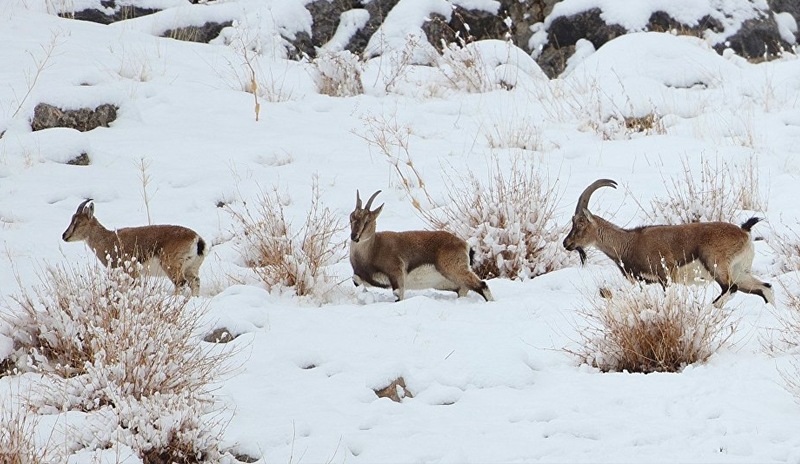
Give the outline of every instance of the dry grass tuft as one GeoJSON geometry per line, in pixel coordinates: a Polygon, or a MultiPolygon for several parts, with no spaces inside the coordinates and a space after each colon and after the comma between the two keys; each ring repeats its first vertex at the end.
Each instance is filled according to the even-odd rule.
{"type": "Polygon", "coordinates": [[[626,129],[631,132],[650,134],[665,134],[666,130],[662,121],[662,117],[654,113],[650,113],[640,117],[624,117],[624,124],[626,129]]]}
{"type": "Polygon", "coordinates": [[[487,142],[490,148],[501,149],[516,149],[534,151],[540,151],[542,148],[542,139],[541,132],[532,118],[527,116],[509,118],[501,123],[495,124],[483,132],[487,142]]]}
{"type": "Polygon", "coordinates": [[[236,226],[234,233],[237,250],[247,266],[252,269],[268,290],[290,288],[299,296],[324,297],[335,284],[332,277],[327,272],[327,268],[341,259],[345,244],[333,238],[345,229],[339,218],[328,208],[322,205],[318,184],[314,181],[312,203],[303,224],[296,230],[286,218],[283,203],[276,187],[272,192],[260,194],[253,207],[244,202],[241,209],[228,208],[236,226]]]}
{"type": "Polygon", "coordinates": [[[515,157],[511,167],[502,166],[498,158],[494,159],[489,178],[484,180],[471,170],[466,175],[459,173],[447,173],[447,199],[439,202],[433,198],[422,175],[416,168],[410,154],[409,141],[410,129],[387,119],[369,118],[365,120],[366,132],[360,135],[367,142],[381,151],[392,165],[419,216],[434,230],[446,230],[467,241],[475,252],[474,271],[483,279],[498,277],[509,278],[530,278],[577,263],[560,245],[560,239],[567,231],[555,223],[555,208],[558,202],[556,185],[539,171],[539,165],[522,156],[515,157]]]}
{"type": "Polygon", "coordinates": [[[174,293],[164,279],[133,278],[142,268],[136,263],[126,263],[118,267],[106,268],[96,264],[82,267],[61,266],[48,269],[40,278],[41,284],[14,297],[16,305],[10,313],[2,315],[2,329],[14,342],[15,351],[11,358],[18,371],[35,371],[43,374],[43,388],[34,390],[29,401],[31,407],[45,413],[74,410],[95,413],[105,420],[107,429],[97,431],[84,441],[88,448],[105,449],[119,442],[131,447],[142,457],[154,450],[170,462],[214,462],[220,456],[218,426],[207,423],[206,415],[214,410],[211,388],[231,367],[225,363],[233,352],[216,350],[201,343],[197,335],[204,310],[193,306],[187,297],[174,293]],[[178,451],[192,449],[192,456],[205,456],[209,459],[186,460],[178,451]],[[179,448],[167,438],[171,436],[181,441],[179,448]]]}
{"type": "Polygon", "coordinates": [[[35,442],[35,416],[26,413],[20,404],[17,408],[5,403],[0,412],[0,463],[7,464],[43,464],[51,461],[47,449],[41,449],[35,442]]]}
{"type": "Polygon", "coordinates": [[[763,342],[766,351],[774,355],[788,354],[790,360],[788,365],[779,369],[784,382],[784,387],[800,404],[800,359],[798,355],[800,347],[800,292],[800,273],[796,272],[800,268],[796,268],[794,273],[787,279],[779,281],[783,289],[784,300],[782,305],[770,309],[778,322],[778,327],[770,332],[769,336],[764,338],[763,342]]]}
{"type": "Polygon", "coordinates": [[[338,52],[332,52],[320,49],[317,56],[311,63],[315,71],[315,78],[318,89],[321,94],[337,97],[347,97],[363,94],[364,90],[361,78],[363,63],[358,56],[346,50],[338,52]]]}
{"type": "Polygon", "coordinates": [[[192,332],[200,323],[202,312],[189,308],[189,298],[174,293],[164,279],[132,277],[140,265],[128,263],[120,267],[107,269],[97,264],[84,267],[62,265],[47,269],[40,285],[15,297],[18,310],[3,318],[13,332],[8,335],[16,342],[15,367],[21,371],[36,371],[66,378],[103,371],[109,381],[125,386],[125,394],[138,398],[148,395],[178,390],[196,390],[216,378],[222,358],[207,355],[198,343],[192,332]]]}
{"type": "MultiPolygon", "coordinates": [[[[554,186],[539,172],[534,164],[518,159],[509,170],[502,169],[497,159],[490,179],[482,181],[471,171],[458,182],[448,184],[447,200],[431,208],[421,206],[420,201],[414,201],[413,205],[421,217],[433,228],[447,230],[461,237],[466,237],[469,244],[476,251],[474,267],[475,272],[483,279],[499,277],[506,278],[531,278],[565,267],[571,259],[560,245],[560,238],[567,232],[556,225],[554,215],[558,197],[554,186]]],[[[415,192],[409,192],[414,199],[415,192]]]]}
{"type": "Polygon", "coordinates": [[[762,196],[756,159],[752,156],[744,165],[738,165],[716,158],[712,161],[705,158],[701,158],[699,171],[692,166],[687,158],[682,158],[683,174],[666,180],[667,192],[666,197],[653,199],[648,217],[651,222],[657,223],[676,224],[713,221],[736,222],[738,212],[742,210],[753,211],[765,211],[767,207],[766,197],[762,196]]]}
{"type": "Polygon", "coordinates": [[[784,273],[794,272],[800,270],[800,233],[797,231],[800,230],[800,221],[796,221],[794,227],[790,228],[785,232],[778,232],[773,230],[771,236],[767,239],[767,243],[773,251],[774,261],[778,267],[777,272],[784,273]]]}
{"type": "Polygon", "coordinates": [[[444,76],[450,88],[454,90],[470,93],[483,93],[498,89],[499,86],[488,72],[482,57],[477,48],[461,40],[461,44],[453,43],[444,45],[438,61],[438,68],[444,76]]]}
{"type": "Polygon", "coordinates": [[[579,311],[587,325],[578,329],[581,338],[579,348],[566,350],[584,362],[605,372],[676,372],[691,364],[704,362],[721,348],[727,345],[737,326],[736,322],[731,320],[729,312],[719,310],[704,301],[702,288],[673,284],[663,289],[659,286],[636,283],[606,294],[606,298],[592,299],[590,306],[579,311]]]}

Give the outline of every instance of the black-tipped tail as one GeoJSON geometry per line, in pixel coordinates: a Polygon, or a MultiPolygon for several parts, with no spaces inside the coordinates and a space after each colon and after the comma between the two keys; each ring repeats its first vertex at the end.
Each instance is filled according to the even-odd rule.
{"type": "Polygon", "coordinates": [[[205,241],[201,238],[199,238],[197,244],[197,252],[198,256],[203,256],[206,250],[206,245],[205,241]]]}
{"type": "Polygon", "coordinates": [[[741,229],[742,229],[747,232],[750,232],[753,226],[762,220],[764,219],[762,218],[756,217],[752,217],[740,225],[741,229]]]}

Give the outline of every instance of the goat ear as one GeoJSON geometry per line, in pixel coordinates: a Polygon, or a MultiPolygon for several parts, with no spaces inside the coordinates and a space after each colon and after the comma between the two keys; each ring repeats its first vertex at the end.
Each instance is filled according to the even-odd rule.
{"type": "Polygon", "coordinates": [[[89,202],[88,204],[83,207],[83,211],[82,212],[88,216],[90,218],[94,217],[93,216],[94,210],[94,206],[93,202],[89,202]]]}
{"type": "Polygon", "coordinates": [[[375,210],[371,211],[371,215],[372,214],[376,217],[381,213],[383,206],[384,208],[385,203],[383,204],[382,204],[377,208],[375,210]]]}
{"type": "Polygon", "coordinates": [[[584,209],[583,212],[584,215],[589,222],[593,224],[595,221],[595,220],[594,216],[590,213],[588,209],[584,209]]]}

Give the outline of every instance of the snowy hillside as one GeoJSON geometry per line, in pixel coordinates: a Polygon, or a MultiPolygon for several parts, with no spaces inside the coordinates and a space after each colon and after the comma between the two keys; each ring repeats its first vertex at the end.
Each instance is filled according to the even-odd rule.
{"type": "MultiPolygon", "coordinates": [[[[12,0],[0,3],[0,296],[0,361],[16,351],[10,316],[58,265],[92,270],[97,260],[86,244],[61,241],[77,205],[91,197],[98,220],[110,229],[149,224],[178,224],[195,230],[211,247],[200,272],[201,292],[182,309],[197,317],[196,346],[214,353],[229,352],[230,369],[210,393],[214,407],[207,417],[219,436],[223,462],[533,462],[800,462],[800,395],[790,387],[797,348],[781,349],[781,325],[797,307],[798,263],[800,208],[800,61],[792,54],[770,62],[752,63],[732,53],[719,54],[702,38],[652,32],[623,35],[598,49],[579,41],[562,77],[550,81],[529,54],[503,41],[481,41],[440,53],[419,37],[419,12],[448,7],[446,2],[406,0],[384,32],[384,52],[365,61],[332,46],[312,61],[288,61],[282,36],[306,29],[310,19],[301,0],[240,0],[193,6],[179,1],[147,2],[160,13],[106,25],[58,17],[52,1],[12,0]],[[767,306],[760,297],[738,293],[722,310],[731,320],[732,337],[706,361],[672,373],[603,372],[575,356],[587,331],[586,313],[601,303],[598,286],[626,291],[616,264],[595,250],[584,267],[561,246],[581,191],[598,178],[614,179],[620,186],[596,191],[590,210],[623,227],[696,219],[741,222],[755,215],[767,220],[755,226],[754,275],[773,284],[778,301],[767,306]],[[435,214],[450,205],[455,191],[470,196],[470,175],[481,185],[530,167],[555,201],[544,250],[554,271],[531,278],[488,278],[495,301],[433,290],[411,291],[398,303],[389,290],[354,288],[346,248],[357,189],[363,199],[381,189],[376,205],[385,203],[377,230],[425,229],[425,211],[435,214]],[[330,243],[338,246],[316,293],[300,297],[289,287],[266,288],[241,254],[242,230],[236,214],[278,191],[277,204],[296,231],[307,219],[317,186],[319,202],[341,222],[330,243]],[[40,102],[68,110],[112,104],[118,113],[110,125],[83,132],[62,127],[33,131],[30,123],[40,102]],[[164,30],[236,18],[208,45],[160,37],[164,30]],[[375,394],[402,377],[407,397],[398,402],[375,394]],[[229,343],[215,344],[202,339],[217,328],[237,337],[229,343]],[[66,164],[83,153],[89,165],[66,164]]],[[[1,423],[12,414],[27,416],[28,430],[53,463],[139,463],[132,424],[111,423],[115,402],[76,405],[88,392],[57,387],[43,371],[30,370],[0,377],[1,423]],[[25,403],[45,390],[61,399],[47,408],[28,410],[25,403]]],[[[720,292],[714,283],[697,290],[707,304],[720,292]]],[[[463,237],[476,247],[504,232],[496,230],[483,238],[463,237]]],[[[138,427],[157,426],[160,418],[144,418],[138,427]]],[[[544,271],[532,265],[522,277],[544,271]]]]}

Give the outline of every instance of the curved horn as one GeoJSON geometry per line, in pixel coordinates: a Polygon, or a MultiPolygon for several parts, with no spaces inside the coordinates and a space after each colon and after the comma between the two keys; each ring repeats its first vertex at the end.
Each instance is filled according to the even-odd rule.
{"type": "Polygon", "coordinates": [[[361,201],[358,189],[357,188],[356,205],[356,210],[358,210],[362,209],[362,201],[361,201]]]}
{"type": "Polygon", "coordinates": [[[82,212],[84,207],[90,202],[94,200],[90,198],[82,202],[78,207],[76,211],[76,213],[78,213],[82,212]]]}
{"type": "Polygon", "coordinates": [[[588,209],[588,203],[590,198],[594,191],[602,187],[606,186],[616,188],[617,184],[615,181],[608,179],[599,179],[594,182],[586,188],[580,196],[578,200],[575,212],[576,215],[581,213],[583,211],[588,209]]]}
{"type": "Polygon", "coordinates": [[[365,209],[369,211],[371,207],[373,201],[381,191],[382,190],[378,190],[370,197],[366,204],[365,209]]]}

